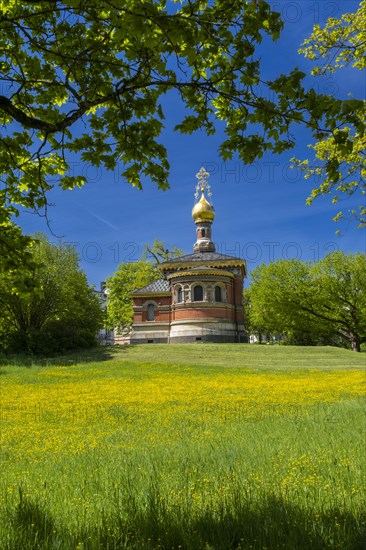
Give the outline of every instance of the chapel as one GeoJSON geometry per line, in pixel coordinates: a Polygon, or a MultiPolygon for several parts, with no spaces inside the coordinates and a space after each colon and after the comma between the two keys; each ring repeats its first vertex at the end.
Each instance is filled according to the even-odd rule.
{"type": "Polygon", "coordinates": [[[131,344],[148,343],[219,342],[247,342],[247,337],[244,326],[243,299],[243,284],[246,273],[246,265],[245,260],[231,256],[217,253],[212,238],[212,227],[215,217],[215,212],[211,198],[212,194],[208,181],[209,173],[202,167],[196,176],[198,180],[192,213],[192,217],[196,227],[196,240],[192,253],[158,264],[162,277],[150,284],[133,292],[134,321],[130,338],[131,344]]]}

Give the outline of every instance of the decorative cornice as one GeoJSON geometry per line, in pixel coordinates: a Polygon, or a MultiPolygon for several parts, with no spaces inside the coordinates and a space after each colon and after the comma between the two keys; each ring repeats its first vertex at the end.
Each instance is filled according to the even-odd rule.
{"type": "Polygon", "coordinates": [[[178,311],[196,309],[194,310],[205,309],[221,309],[232,310],[236,307],[234,305],[227,302],[198,301],[187,302],[172,303],[172,310],[178,311]]]}
{"type": "Polygon", "coordinates": [[[137,323],[133,323],[132,333],[133,332],[134,332],[138,334],[142,333],[139,331],[134,331],[134,327],[139,327],[148,329],[154,327],[156,331],[158,331],[160,326],[161,327],[169,327],[171,323],[162,321],[143,321],[145,322],[137,323]]]}
{"type": "Polygon", "coordinates": [[[219,318],[215,317],[206,317],[198,318],[193,317],[189,318],[176,320],[171,321],[170,327],[174,327],[188,325],[203,327],[207,324],[211,325],[220,325],[224,328],[226,328],[225,325],[229,328],[230,327],[236,328],[236,324],[233,320],[219,318]]]}
{"type": "Polygon", "coordinates": [[[203,275],[213,276],[217,277],[218,276],[224,277],[234,278],[234,276],[230,271],[210,269],[208,270],[203,269],[203,270],[196,269],[194,270],[188,270],[180,271],[167,275],[168,280],[175,278],[179,278],[192,277],[198,278],[203,275]]]}
{"type": "MultiPolygon", "coordinates": [[[[204,262],[205,266],[210,267],[218,267],[216,268],[225,267],[238,267],[243,268],[245,274],[246,272],[246,264],[245,260],[232,258],[232,260],[205,260],[204,262]]],[[[189,262],[165,262],[157,267],[162,271],[167,271],[171,270],[175,271],[178,269],[187,269],[197,267],[197,262],[189,262]]]]}

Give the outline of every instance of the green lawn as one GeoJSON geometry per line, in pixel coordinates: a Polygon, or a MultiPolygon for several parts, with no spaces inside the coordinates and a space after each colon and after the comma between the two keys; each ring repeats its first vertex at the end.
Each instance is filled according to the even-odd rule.
{"type": "Polygon", "coordinates": [[[348,350],[328,346],[320,347],[287,346],[273,345],[222,344],[197,343],[199,344],[160,344],[125,346],[110,346],[79,353],[73,353],[53,359],[25,358],[14,357],[10,358],[0,358],[0,365],[14,364],[27,366],[45,364],[68,365],[93,361],[144,362],[164,362],[182,365],[209,366],[261,368],[271,369],[276,368],[362,368],[366,367],[366,353],[352,353],[348,350]]]}
{"type": "Polygon", "coordinates": [[[270,346],[197,344],[189,345],[148,345],[123,348],[110,347],[57,358],[37,359],[12,358],[0,360],[1,406],[1,455],[0,549],[174,549],[204,550],[254,549],[362,549],[366,532],[365,491],[366,456],[363,451],[366,435],[364,400],[366,380],[364,367],[366,356],[341,349],[270,346]]]}

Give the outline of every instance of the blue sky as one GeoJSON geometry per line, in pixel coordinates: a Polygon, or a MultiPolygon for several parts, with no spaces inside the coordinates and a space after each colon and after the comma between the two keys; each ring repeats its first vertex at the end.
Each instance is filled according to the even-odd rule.
{"type": "MultiPolygon", "coordinates": [[[[297,258],[305,260],[315,260],[336,249],[341,249],[347,252],[365,251],[365,232],[356,228],[356,224],[335,224],[331,219],[340,209],[339,205],[332,205],[330,198],[317,199],[312,206],[306,206],[305,201],[313,186],[311,181],[305,180],[299,170],[290,170],[290,157],[295,156],[301,159],[308,158],[309,135],[301,127],[296,128],[297,144],[295,149],[280,156],[268,154],[252,165],[244,165],[237,158],[224,164],[218,154],[218,147],[223,137],[221,131],[209,138],[201,132],[188,136],[175,133],[171,130],[182,115],[172,94],[165,99],[166,128],[161,140],[167,147],[171,169],[169,191],[159,191],[154,184],[147,182],[142,192],[131,187],[119,177],[117,168],[113,173],[80,162],[75,169],[88,177],[88,183],[83,188],[70,191],[53,190],[48,200],[55,205],[49,211],[50,226],[54,235],[75,246],[90,283],[97,286],[117,269],[119,262],[138,260],[146,243],[152,243],[155,238],[184,249],[184,253],[191,253],[195,239],[195,228],[191,217],[196,181],[195,175],[202,165],[211,173],[210,179],[216,216],[213,228],[213,238],[219,252],[240,256],[247,260],[249,271],[259,263],[272,261],[277,258],[297,258]],[[337,228],[342,229],[341,237],[334,234],[337,228]]],[[[285,30],[275,46],[264,44],[261,49],[263,68],[263,78],[271,78],[296,66],[310,74],[311,63],[296,53],[300,44],[311,32],[314,23],[324,24],[328,16],[338,17],[345,12],[357,10],[359,3],[350,0],[336,1],[311,0],[287,1],[276,0],[270,3],[285,19],[285,30]]],[[[311,84],[326,93],[336,93],[344,98],[350,91],[357,97],[366,97],[365,76],[359,71],[346,69],[327,79],[317,79],[311,84]]],[[[44,231],[55,241],[43,218],[31,213],[23,213],[19,221],[26,233],[44,231]]],[[[345,201],[340,207],[346,209],[352,205],[345,201]]]]}

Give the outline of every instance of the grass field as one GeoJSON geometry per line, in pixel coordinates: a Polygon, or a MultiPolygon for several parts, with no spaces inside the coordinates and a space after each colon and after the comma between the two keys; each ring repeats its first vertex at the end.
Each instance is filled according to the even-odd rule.
{"type": "Polygon", "coordinates": [[[1,455],[0,550],[57,549],[221,549],[346,549],[355,550],[364,548],[366,529],[365,494],[365,355],[334,348],[197,344],[189,345],[157,345],[102,349],[51,359],[0,358],[1,409],[1,455]]]}

